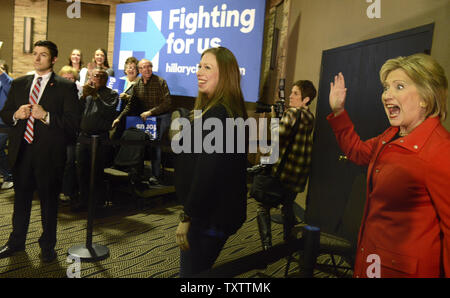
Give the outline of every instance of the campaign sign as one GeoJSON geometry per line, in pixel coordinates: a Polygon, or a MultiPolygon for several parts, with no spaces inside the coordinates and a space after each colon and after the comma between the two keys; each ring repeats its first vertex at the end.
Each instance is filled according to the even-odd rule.
{"type": "Polygon", "coordinates": [[[114,77],[109,77],[107,83],[107,87],[112,89],[118,93],[119,94],[120,94],[124,91],[125,79],[127,77],[122,77],[118,78],[114,77]]]}
{"type": "Polygon", "coordinates": [[[141,117],[137,116],[127,116],[126,119],[126,129],[130,128],[131,127],[136,128],[140,130],[142,130],[149,135],[151,140],[153,140],[157,138],[157,121],[156,117],[147,117],[145,121],[143,121],[141,117]]]}
{"type": "Polygon", "coordinates": [[[170,0],[153,0],[141,2],[117,5],[113,64],[115,73],[122,75],[124,67],[124,63],[127,58],[133,56],[139,59],[145,58],[152,61],[154,73],[162,77],[167,81],[171,94],[177,95],[197,97],[198,89],[196,74],[201,55],[207,48],[222,46],[230,49],[237,58],[242,78],[241,85],[245,100],[253,102],[258,100],[263,39],[265,4],[265,0],[170,0]]]}

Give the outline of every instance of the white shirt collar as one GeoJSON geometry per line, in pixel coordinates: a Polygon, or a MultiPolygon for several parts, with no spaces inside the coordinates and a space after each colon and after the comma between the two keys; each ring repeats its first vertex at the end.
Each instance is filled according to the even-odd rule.
{"type": "Polygon", "coordinates": [[[36,73],[35,72],[33,82],[30,89],[30,95],[31,93],[35,84],[36,84],[38,77],[40,77],[42,78],[40,86],[41,86],[40,89],[37,101],[39,104],[40,99],[53,72],[51,70],[50,72],[44,75],[39,75],[36,73]]]}
{"type": "Polygon", "coordinates": [[[44,75],[38,75],[36,72],[34,75],[34,79],[33,81],[35,82],[39,76],[40,77],[42,78],[42,82],[48,82],[48,81],[50,78],[53,72],[51,70],[50,72],[44,75]]]}

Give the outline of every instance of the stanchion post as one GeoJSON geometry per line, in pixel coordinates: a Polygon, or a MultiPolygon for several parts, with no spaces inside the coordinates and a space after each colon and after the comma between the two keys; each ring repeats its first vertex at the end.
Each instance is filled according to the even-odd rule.
{"type": "Polygon", "coordinates": [[[87,226],[86,247],[91,249],[92,245],[93,222],[95,215],[96,197],[94,192],[95,186],[96,159],[98,146],[98,142],[99,136],[94,134],[91,138],[91,162],[90,177],[89,194],[88,217],[87,226]]]}
{"type": "Polygon", "coordinates": [[[313,226],[308,225],[304,227],[303,235],[304,243],[303,263],[304,267],[304,277],[312,278],[314,275],[314,269],[316,262],[319,250],[320,242],[320,228],[313,226]]]}
{"type": "Polygon", "coordinates": [[[97,153],[99,144],[99,136],[94,134],[91,138],[91,162],[90,179],[89,200],[88,213],[87,228],[86,243],[72,246],[68,251],[68,254],[74,257],[78,258],[82,261],[97,261],[102,260],[109,257],[109,251],[108,247],[101,245],[93,243],[92,242],[93,222],[95,215],[96,198],[94,192],[95,184],[96,157],[97,153]]]}

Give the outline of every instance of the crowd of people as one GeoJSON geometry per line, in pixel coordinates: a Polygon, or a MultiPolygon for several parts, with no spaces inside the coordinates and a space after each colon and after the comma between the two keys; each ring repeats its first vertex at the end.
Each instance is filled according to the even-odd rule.
{"type": "MultiPolygon", "coordinates": [[[[72,212],[78,212],[87,210],[90,188],[91,161],[94,157],[91,154],[90,138],[95,135],[101,140],[95,158],[97,163],[95,177],[94,195],[99,198],[97,207],[102,208],[104,191],[103,178],[103,170],[111,161],[113,152],[103,141],[110,139],[110,132],[119,125],[113,120],[130,115],[139,115],[144,121],[148,116],[167,117],[170,107],[170,94],[166,81],[152,74],[152,63],[145,59],[139,61],[132,56],[125,61],[125,87],[123,93],[119,94],[107,86],[108,77],[115,75],[109,64],[106,51],[100,48],[95,51],[92,61],[85,66],[80,49],[74,49],[69,56],[68,63],[56,74],[54,65],[58,58],[58,47],[53,42],[44,40],[35,43],[32,58],[34,70],[25,76],[13,80],[7,73],[7,65],[2,61],[0,73],[1,108],[0,117],[5,120],[1,124],[3,128],[9,128],[9,143],[7,133],[0,134],[1,145],[0,167],[3,178],[2,188],[14,188],[15,198],[13,216],[13,230],[6,245],[0,248],[0,259],[24,249],[29,221],[33,194],[36,190],[41,203],[43,232],[39,242],[42,252],[41,256],[43,261],[50,262],[55,259],[57,212],[59,200],[70,202],[72,212]],[[120,100],[123,108],[117,108],[120,100]]],[[[152,167],[160,167],[161,151],[152,160],[152,167]]],[[[112,136],[119,138],[125,128],[123,124],[121,129],[113,131],[112,136]]],[[[159,171],[154,169],[155,176],[150,177],[154,183],[159,183],[159,171]]]]}
{"type": "MultiPolygon", "coordinates": [[[[57,257],[55,252],[58,198],[61,192],[74,203],[73,211],[85,210],[88,200],[91,151],[85,140],[96,134],[101,139],[120,138],[125,129],[126,116],[157,117],[159,139],[170,126],[172,104],[169,87],[163,78],[153,74],[151,60],[129,57],[124,64],[125,86],[121,95],[106,86],[107,78],[115,74],[109,65],[105,49],[96,49],[92,62],[85,67],[80,49],[73,49],[68,62],[56,76],[53,66],[58,56],[57,46],[49,41],[37,41],[33,53],[34,74],[12,80],[4,63],[0,63],[1,126],[10,128],[8,148],[9,165],[5,164],[7,135],[0,133],[0,170],[6,187],[14,187],[15,197],[11,234],[8,241],[0,250],[0,259],[25,249],[33,192],[37,191],[41,204],[43,233],[39,241],[44,262],[51,262],[57,257]]],[[[350,161],[367,166],[367,197],[357,245],[354,273],[355,277],[367,277],[368,265],[366,257],[375,254],[381,258],[381,277],[450,277],[450,195],[448,185],[450,178],[450,133],[441,125],[446,116],[448,82],[443,68],[429,55],[417,54],[387,60],[380,70],[380,80],[385,88],[381,100],[391,126],[380,135],[364,141],[360,139],[345,109],[346,93],[344,75],[339,73],[330,84],[329,101],[332,113],[327,117],[339,144],[350,161]]],[[[177,154],[175,158],[175,190],[183,208],[174,238],[180,249],[180,277],[192,277],[212,268],[228,238],[239,230],[247,218],[247,152],[233,153],[201,152],[177,154]]],[[[318,92],[310,80],[299,80],[293,84],[287,107],[278,121],[274,121],[270,128],[279,132],[280,157],[289,144],[293,144],[280,177],[284,190],[281,210],[284,224],[284,241],[292,240],[291,229],[297,222],[291,206],[298,193],[304,191],[310,171],[314,115],[308,108],[318,92]],[[291,132],[298,121],[298,128],[293,136],[291,132]]],[[[220,121],[225,130],[227,119],[248,118],[243,96],[238,62],[233,53],[224,46],[205,50],[201,56],[197,71],[198,93],[193,109],[187,117],[191,126],[213,119],[220,121]]],[[[258,204],[257,220],[263,250],[271,250],[270,206],[258,204]]],[[[99,163],[94,191],[98,199],[102,197],[101,175],[108,162],[107,146],[100,146],[96,158],[99,163]]],[[[157,147],[150,155],[152,166],[151,183],[159,183],[161,156],[161,148],[157,147]]],[[[223,143],[237,144],[237,133],[230,135],[223,131],[223,143]]],[[[274,173],[280,164],[279,159],[271,168],[274,173]]],[[[183,140],[195,147],[194,135],[191,140],[183,140]]],[[[202,140],[208,137],[208,131],[203,130],[202,140]]],[[[278,117],[272,108],[271,118],[278,117]]]]}

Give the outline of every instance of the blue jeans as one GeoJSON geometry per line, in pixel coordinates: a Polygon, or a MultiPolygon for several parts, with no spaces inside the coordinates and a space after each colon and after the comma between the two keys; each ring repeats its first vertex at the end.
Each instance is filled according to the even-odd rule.
{"type": "Polygon", "coordinates": [[[191,249],[184,251],[180,249],[180,278],[186,278],[202,272],[211,269],[225,244],[229,236],[210,227],[205,227],[192,220],[187,236],[190,248],[191,249]]]}
{"type": "Polygon", "coordinates": [[[11,171],[8,165],[8,159],[5,149],[6,151],[7,144],[8,134],[2,133],[0,133],[0,174],[3,175],[4,182],[8,181],[8,182],[13,180],[12,176],[11,171]]]}
{"type": "MultiPolygon", "coordinates": [[[[150,158],[152,166],[152,174],[155,178],[160,176],[161,159],[162,152],[161,151],[161,145],[155,145],[151,147],[152,151],[150,154],[151,158],[150,158]]],[[[156,116],[157,122],[157,141],[161,141],[163,136],[170,126],[171,122],[171,113],[165,113],[167,114],[163,114],[156,116]]]]}

